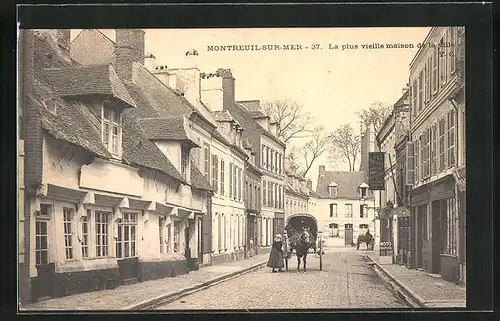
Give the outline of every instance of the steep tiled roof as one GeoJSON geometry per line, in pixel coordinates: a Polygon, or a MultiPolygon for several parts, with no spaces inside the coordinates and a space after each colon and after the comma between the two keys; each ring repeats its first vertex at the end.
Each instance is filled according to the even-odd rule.
{"type": "Polygon", "coordinates": [[[250,116],[253,118],[258,118],[269,117],[261,111],[249,111],[250,116]]]}
{"type": "Polygon", "coordinates": [[[147,138],[151,140],[189,140],[188,134],[186,132],[184,125],[185,120],[184,116],[177,116],[173,117],[147,118],[137,119],[145,133],[147,138]]]}
{"type": "Polygon", "coordinates": [[[34,83],[34,91],[32,97],[38,106],[38,110],[41,116],[42,126],[49,134],[55,138],[80,147],[102,158],[109,158],[111,156],[101,143],[100,131],[89,122],[78,106],[67,102],[53,95],[54,90],[46,80],[45,75],[40,72],[35,72],[34,83]],[[54,98],[58,103],[55,115],[48,111],[43,105],[43,101],[49,98],[54,98]]]}
{"type": "Polygon", "coordinates": [[[193,187],[199,189],[209,191],[213,191],[213,189],[211,185],[210,185],[205,177],[195,165],[194,163],[191,163],[191,183],[193,187]]]}
{"type": "Polygon", "coordinates": [[[131,109],[126,109],[123,114],[123,139],[122,143],[123,151],[123,158],[126,162],[160,171],[177,180],[183,182],[185,182],[181,175],[166,156],[164,155],[154,143],[147,139],[143,131],[137,122],[135,114],[137,110],[131,109]]]}
{"type": "MultiPolygon", "coordinates": [[[[330,198],[328,191],[328,186],[331,182],[335,182],[338,185],[337,190],[337,198],[360,198],[358,188],[363,182],[367,183],[368,180],[366,172],[360,171],[326,171],[324,175],[319,175],[318,180],[316,192],[320,197],[326,198],[330,198]]],[[[373,196],[372,190],[367,192],[369,196],[373,196]]]]}
{"type": "Polygon", "coordinates": [[[136,104],[119,78],[110,63],[106,65],[76,66],[60,68],[46,68],[45,71],[48,80],[55,89],[59,95],[65,97],[72,96],[91,95],[95,94],[100,95],[109,95],[123,102],[132,107],[136,107],[136,104]]]}
{"type": "Polygon", "coordinates": [[[212,113],[214,117],[217,121],[229,122],[233,120],[233,119],[227,110],[223,110],[225,111],[216,111],[212,112],[212,113]]]}

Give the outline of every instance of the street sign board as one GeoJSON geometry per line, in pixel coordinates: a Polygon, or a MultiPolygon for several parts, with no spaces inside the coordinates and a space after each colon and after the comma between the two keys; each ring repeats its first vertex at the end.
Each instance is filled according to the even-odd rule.
{"type": "Polygon", "coordinates": [[[384,164],[384,160],[385,152],[369,152],[369,190],[385,190],[385,183],[384,179],[385,173],[384,164]]]}

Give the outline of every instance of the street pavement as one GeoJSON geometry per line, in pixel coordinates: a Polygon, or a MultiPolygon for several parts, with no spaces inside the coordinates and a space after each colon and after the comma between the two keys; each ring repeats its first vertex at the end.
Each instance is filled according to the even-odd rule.
{"type": "Polygon", "coordinates": [[[222,309],[326,309],[339,308],[343,309],[358,308],[403,308],[407,307],[383,283],[362,257],[371,251],[358,250],[354,248],[337,247],[339,248],[327,248],[323,260],[323,271],[319,271],[319,258],[313,254],[308,255],[308,273],[296,272],[297,257],[293,256],[289,263],[289,271],[282,273],[271,273],[271,269],[266,267],[224,282],[155,308],[159,310],[222,309]]]}

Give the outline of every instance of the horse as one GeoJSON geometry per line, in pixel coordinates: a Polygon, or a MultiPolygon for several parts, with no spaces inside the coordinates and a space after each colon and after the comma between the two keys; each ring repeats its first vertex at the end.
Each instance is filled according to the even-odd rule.
{"type": "Polygon", "coordinates": [[[303,258],[303,271],[306,272],[307,270],[306,266],[307,264],[307,256],[309,248],[313,248],[316,253],[316,245],[314,242],[310,243],[310,233],[304,229],[298,236],[295,241],[291,244],[290,248],[290,252],[292,252],[294,248],[296,253],[297,259],[297,272],[301,271],[300,270],[301,258],[303,258]]]}
{"type": "Polygon", "coordinates": [[[368,235],[359,235],[357,239],[357,245],[356,243],[357,249],[358,251],[361,243],[366,243],[366,249],[368,250],[370,245],[372,251],[374,247],[374,237],[370,234],[366,234],[368,235]]]}

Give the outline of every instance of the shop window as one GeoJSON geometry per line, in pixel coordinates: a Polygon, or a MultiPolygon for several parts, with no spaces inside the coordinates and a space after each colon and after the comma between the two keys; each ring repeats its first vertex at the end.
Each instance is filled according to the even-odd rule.
{"type": "Polygon", "coordinates": [[[64,234],[64,238],[65,254],[66,260],[70,260],[74,259],[73,248],[73,227],[72,220],[73,222],[74,211],[71,209],[67,208],[63,208],[63,216],[64,234]]]}
{"type": "Polygon", "coordinates": [[[110,212],[95,211],[95,216],[96,240],[96,257],[107,257],[109,254],[109,221],[111,214],[110,212]]]}

